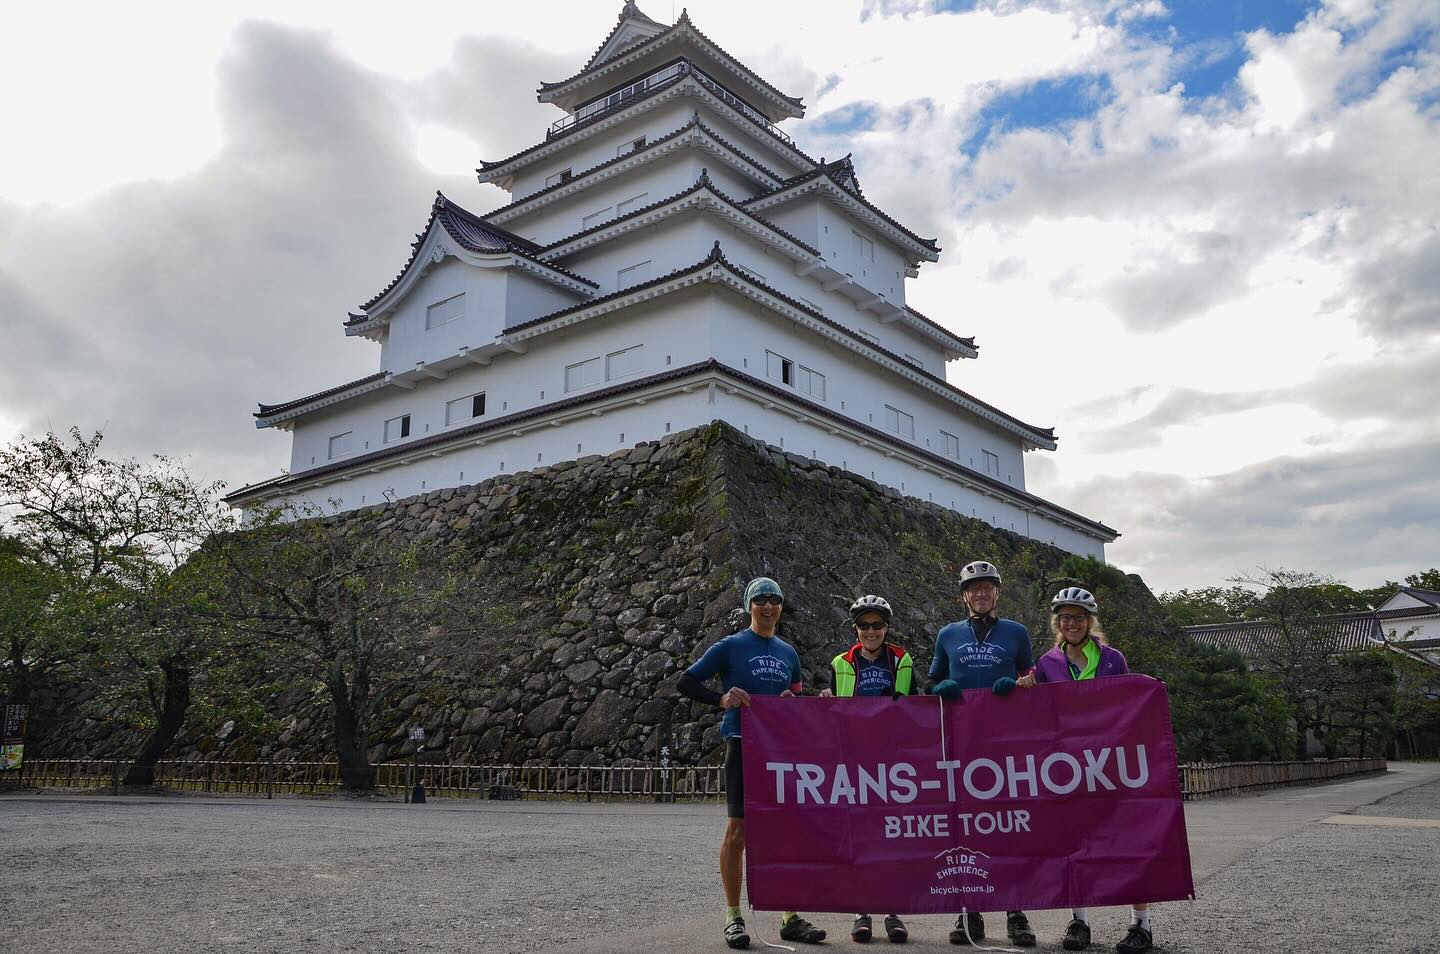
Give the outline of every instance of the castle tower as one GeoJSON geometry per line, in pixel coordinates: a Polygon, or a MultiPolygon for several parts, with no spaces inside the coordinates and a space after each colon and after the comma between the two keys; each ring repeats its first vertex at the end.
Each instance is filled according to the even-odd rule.
{"type": "Polygon", "coordinates": [[[682,15],[672,26],[654,21],[629,1],[597,51],[574,76],[540,85],[538,97],[564,111],[538,142],[514,155],[480,165],[479,180],[506,189],[513,201],[485,215],[473,214],[440,195],[399,274],[344,322],[344,332],[380,344],[379,370],[369,376],[258,410],[255,423],[293,434],[289,473],[242,488],[225,499],[244,508],[299,499],[351,509],[631,446],[720,420],[781,449],[861,474],[898,490],[1078,553],[1099,556],[1117,532],[1026,491],[1024,453],[1057,448],[1053,430],[1029,425],[946,381],[946,363],[978,357],[974,338],[960,337],[906,304],[906,281],[940,256],[935,240],[920,237],[867,199],[850,156],[831,161],[809,157],[777,124],[804,115],[804,105],[741,64],[682,15]]]}

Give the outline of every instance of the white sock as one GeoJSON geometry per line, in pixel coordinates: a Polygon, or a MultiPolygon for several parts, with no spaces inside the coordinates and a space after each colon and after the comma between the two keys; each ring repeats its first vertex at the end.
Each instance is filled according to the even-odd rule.
{"type": "Polygon", "coordinates": [[[1132,907],[1131,912],[1132,923],[1137,924],[1148,931],[1152,930],[1149,910],[1139,910],[1132,907]]]}
{"type": "Polygon", "coordinates": [[[1080,921],[1088,925],[1088,908],[1077,908],[1072,910],[1072,918],[1080,921]]]}

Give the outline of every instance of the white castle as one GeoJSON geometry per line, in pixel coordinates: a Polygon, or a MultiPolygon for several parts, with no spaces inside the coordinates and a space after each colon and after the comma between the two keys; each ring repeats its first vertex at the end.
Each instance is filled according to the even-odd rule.
{"type": "Polygon", "coordinates": [[[478,180],[508,190],[513,202],[479,216],[440,196],[399,275],[344,323],[345,334],[380,342],[379,371],[363,378],[258,410],[257,425],[293,432],[289,473],[233,492],[226,501],[244,508],[300,501],[352,509],[631,446],[719,420],[790,453],[815,459],[1075,553],[1100,557],[1117,531],[1026,492],[1024,452],[1057,447],[1053,430],[1026,424],[946,381],[946,363],[979,356],[974,339],[959,336],[906,305],[906,280],[940,255],[935,240],[921,238],[865,198],[851,160],[815,161],[774,124],[805,114],[802,102],[781,92],[720,48],[683,14],[672,26],[655,21],[627,1],[613,30],[578,74],[539,87],[539,99],[565,111],[537,144],[500,161],[482,162],[478,180]]]}

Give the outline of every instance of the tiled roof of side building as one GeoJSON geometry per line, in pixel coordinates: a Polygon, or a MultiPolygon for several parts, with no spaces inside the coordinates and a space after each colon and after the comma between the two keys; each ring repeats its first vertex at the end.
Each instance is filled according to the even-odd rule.
{"type": "Polygon", "coordinates": [[[387,373],[382,371],[306,396],[272,405],[258,404],[259,410],[252,415],[258,418],[271,416],[351,389],[383,380],[387,373]]]}
{"type": "MultiPolygon", "coordinates": [[[[1315,648],[1330,652],[1349,652],[1377,647],[1383,640],[1378,618],[1371,611],[1318,617],[1305,623],[1296,623],[1293,638],[1305,644],[1305,651],[1315,648]]],[[[1188,626],[1183,631],[1194,641],[1219,648],[1237,651],[1251,660],[1264,660],[1293,650],[1284,643],[1284,630],[1276,623],[1264,621],[1188,626]]]]}
{"type": "Polygon", "coordinates": [[[553,184],[491,211],[486,215],[493,216],[523,205],[551,192],[564,188],[586,177],[655,149],[696,129],[700,130],[762,172],[777,181],[781,181],[782,177],[719,135],[696,116],[682,126],[660,138],[648,142],[643,146],[574,174],[569,179],[553,184]]]}
{"type": "Polygon", "coordinates": [[[604,230],[646,214],[666,205],[701,191],[707,191],[734,210],[813,255],[820,256],[819,251],[790,233],[760,216],[746,209],[738,202],[717,189],[707,175],[703,173],[691,187],[618,217],[560,239],[544,247],[543,251],[549,251],[572,242],[581,237],[604,230]]]}
{"type": "Polygon", "coordinates": [[[695,26],[688,16],[688,11],[682,13],[674,25],[664,32],[623,50],[603,62],[590,64],[580,71],[564,80],[553,82],[542,82],[536,93],[541,93],[566,86],[581,78],[589,71],[600,68],[623,57],[640,51],[646,47],[662,42],[673,34],[686,28],[727,58],[745,75],[776,96],[797,106],[802,106],[803,98],[785,94],[751,70],[695,26]]]}
{"type": "MultiPolygon", "coordinates": [[[[411,254],[401,269],[383,289],[360,307],[366,311],[384,298],[405,276],[414,263],[426,236],[437,222],[463,249],[480,254],[494,254],[507,252],[518,255],[592,287],[598,287],[594,281],[535,258],[540,246],[464,209],[437,192],[428,220],[411,245],[411,254]]],[[[369,316],[352,314],[345,324],[356,324],[370,320],[369,316]]]]}
{"type": "Polygon", "coordinates": [[[1395,609],[1378,611],[1376,615],[1383,620],[1417,618],[1429,616],[1440,615],[1440,606],[1427,605],[1418,607],[1404,607],[1395,609]]]}
{"type": "MultiPolygon", "coordinates": [[[[746,201],[746,205],[756,203],[823,176],[874,214],[916,242],[936,252],[941,251],[935,238],[922,238],[882,210],[856,191],[846,189],[835,173],[836,163],[826,163],[808,171],[786,179],[780,186],[746,201]]],[[[848,157],[837,162],[849,163],[848,157]]]]}
{"type": "Polygon", "coordinates": [[[660,285],[668,281],[695,273],[717,263],[736,277],[803,312],[854,341],[906,367],[908,371],[925,378],[958,396],[1049,443],[1058,441],[1053,427],[1043,428],[1024,422],[953,385],[943,378],[915,365],[855,331],[829,318],[813,307],[741,271],[726,259],[717,240],[709,256],[694,265],[680,268],[648,281],[507,327],[503,333],[509,334],[549,322],[567,315],[660,285]]]}

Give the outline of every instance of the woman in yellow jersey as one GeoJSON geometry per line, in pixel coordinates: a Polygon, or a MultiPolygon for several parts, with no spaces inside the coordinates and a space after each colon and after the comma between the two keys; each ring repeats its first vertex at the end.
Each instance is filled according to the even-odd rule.
{"type": "MultiPolygon", "coordinates": [[[[887,641],[892,613],[891,605],[880,596],[866,595],[857,600],[850,608],[856,642],[849,650],[834,657],[832,664],[834,687],[821,692],[822,696],[898,696],[914,694],[913,659],[903,647],[887,641]]],[[[908,939],[908,931],[898,914],[889,914],[884,921],[885,934],[891,942],[902,943],[908,939]]],[[[862,913],[855,917],[851,934],[852,940],[863,944],[871,939],[873,931],[871,915],[862,913]]]]}

